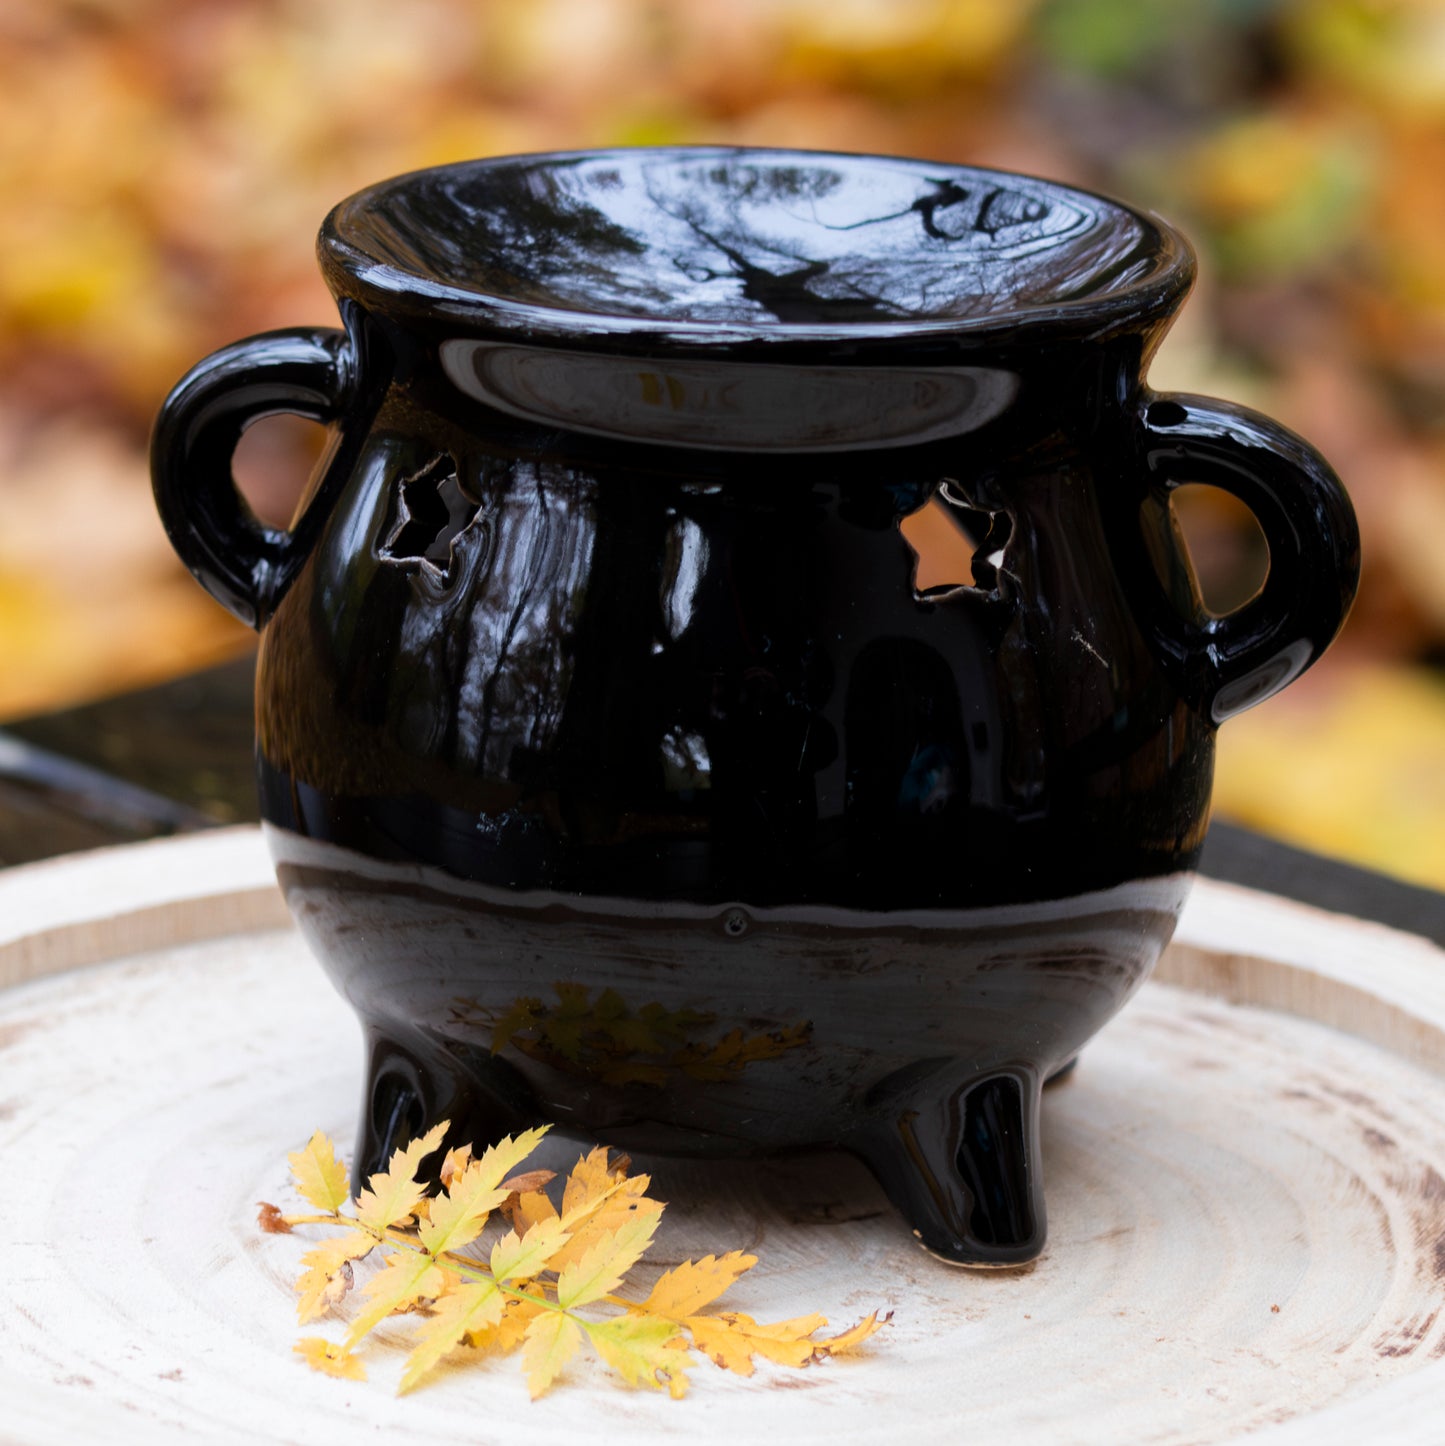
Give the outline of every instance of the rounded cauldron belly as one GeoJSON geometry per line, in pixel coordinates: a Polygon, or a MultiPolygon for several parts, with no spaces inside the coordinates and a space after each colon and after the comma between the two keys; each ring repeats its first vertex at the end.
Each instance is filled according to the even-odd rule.
{"type": "Polygon", "coordinates": [[[940,1184],[929,1158],[958,1165],[959,1136],[983,1130],[981,1167],[1005,1156],[1016,1179],[991,1186],[1008,1221],[975,1220],[968,1252],[1023,1259],[1043,1227],[1035,1138],[1039,1088],[1115,1013],[1147,974],[1174,927],[1191,875],[1158,876],[1067,899],[964,910],[864,911],[831,906],[720,906],[510,890],[463,881],[429,866],[386,861],[272,826],[267,831],[287,901],[304,935],[367,1027],[372,1061],[357,1169],[378,1169],[395,1142],[425,1119],[461,1118],[474,1134],[497,1134],[543,1118],[628,1149],[669,1153],[730,1154],[837,1145],[865,1158],[934,1250],[954,1258],[989,1186],[976,1180],[952,1221],[920,1208],[913,1195],[938,1196],[940,1184]]]}

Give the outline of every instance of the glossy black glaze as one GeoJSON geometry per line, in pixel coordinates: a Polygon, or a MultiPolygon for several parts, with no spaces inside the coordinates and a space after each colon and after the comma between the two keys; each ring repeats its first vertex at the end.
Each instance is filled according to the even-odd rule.
{"type": "Polygon", "coordinates": [[[258,337],[200,365],[166,404],[156,435],[157,498],[177,549],[217,597],[264,629],[256,695],[261,806],[292,911],[372,1040],[360,1169],[443,1114],[474,1139],[544,1116],[634,1149],[718,1152],[842,1145],[868,1160],[926,1246],[950,1261],[1012,1265],[1036,1255],[1045,1230],[1036,1131],[1040,1081],[1065,1066],[1145,976],[1173,928],[1206,827],[1216,723],[1288,683],[1328,645],[1354,593],[1359,545],[1345,493],[1319,455],[1271,421],[1218,401],[1152,395],[1142,374],[1191,278],[1188,248],[1158,221],[1044,182],[919,163],[762,152],[676,151],[512,159],[423,173],[362,192],[328,218],[320,249],[347,331],[258,337]],[[289,534],[269,535],[242,518],[223,462],[240,423],[277,407],[339,419],[338,440],[289,534]],[[1169,516],[1168,491],[1186,480],[1225,486],[1255,510],[1271,547],[1271,576],[1258,598],[1225,619],[1205,614],[1169,516]],[[977,543],[971,585],[919,593],[899,520],[938,496],[977,543]]]}
{"type": "Polygon", "coordinates": [[[432,327],[462,321],[468,330],[618,351],[645,339],[645,351],[770,352],[838,358],[838,343],[884,353],[895,366],[906,351],[937,356],[937,345],[979,331],[1056,332],[1060,325],[1123,321],[1181,296],[1193,274],[1188,249],[1168,227],[1116,204],[1035,178],[902,159],[710,148],[673,148],[516,157],[435,169],[381,182],[338,205],[321,228],[320,261],[333,289],[432,327]]]}

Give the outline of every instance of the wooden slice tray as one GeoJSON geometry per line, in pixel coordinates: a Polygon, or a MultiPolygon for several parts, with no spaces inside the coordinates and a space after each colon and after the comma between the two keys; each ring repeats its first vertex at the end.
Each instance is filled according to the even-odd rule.
{"type": "MultiPolygon", "coordinates": [[[[793,1373],[765,1365],[747,1382],[700,1364],[685,1402],[628,1390],[580,1360],[550,1397],[529,1403],[517,1361],[453,1370],[406,1399],[394,1397],[402,1347],[376,1352],[365,1385],[314,1376],[290,1352],[296,1331],[290,1285],[304,1240],[258,1233],[255,1201],[289,1202],[284,1156],[319,1126],[348,1144],[361,1066],[357,1026],[288,925],[258,833],[235,830],[14,869],[0,876],[0,1442],[317,1442],[342,1440],[578,1442],[586,1436],[800,1442],[1206,1443],[1441,1442],[1445,1421],[1445,952],[1416,937],[1201,880],[1159,976],[1087,1050],[1074,1076],[1048,1093],[1043,1111],[1051,1244],[1036,1268],[1015,1274],[952,1271],[922,1254],[865,1173],[841,1156],[750,1166],[651,1161],[657,1195],[670,1202],[654,1252],[659,1264],[744,1246],[761,1262],[728,1300],[763,1319],[821,1310],[840,1324],[882,1305],[895,1320],[864,1354],[793,1373]]],[[[576,1143],[548,1142],[558,1164],[576,1156],[576,1143]]]]}

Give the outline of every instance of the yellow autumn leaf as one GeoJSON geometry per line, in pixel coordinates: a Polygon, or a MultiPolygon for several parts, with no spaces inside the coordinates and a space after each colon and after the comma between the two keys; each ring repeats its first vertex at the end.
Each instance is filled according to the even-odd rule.
{"type": "Polygon", "coordinates": [[[757,1263],[757,1256],[732,1251],[718,1258],[710,1254],[697,1261],[689,1261],[667,1272],[657,1281],[648,1297],[642,1304],[642,1311],[676,1321],[694,1315],[718,1298],[744,1273],[757,1263]]]}
{"type": "Polygon", "coordinates": [[[454,1179],[464,1171],[472,1157],[472,1145],[468,1142],[449,1150],[444,1157],[439,1174],[440,1184],[445,1189],[450,1189],[454,1179]]]}
{"type": "Polygon", "coordinates": [[[551,1199],[540,1189],[517,1192],[515,1198],[503,1203],[502,1211],[515,1231],[524,1237],[531,1229],[547,1220],[558,1218],[558,1213],[551,1199]]]}
{"type": "Polygon", "coordinates": [[[519,1236],[515,1230],[509,1232],[493,1245],[489,1263],[493,1278],[498,1281],[530,1279],[548,1267],[550,1259],[568,1239],[562,1220],[555,1218],[537,1225],[524,1236],[519,1236]]]}
{"type": "MultiPolygon", "coordinates": [[[[584,1156],[580,1157],[565,1182],[562,1209],[564,1215],[578,1210],[589,1202],[600,1199],[612,1192],[619,1182],[619,1173],[609,1167],[610,1150],[604,1146],[596,1146],[584,1156]]],[[[646,1177],[638,1176],[631,1179],[643,1181],[646,1189],[646,1177]]]]}
{"type": "Polygon", "coordinates": [[[809,1355],[797,1356],[797,1349],[805,1346],[809,1354],[816,1348],[811,1338],[816,1331],[827,1324],[826,1317],[818,1313],[774,1323],[763,1324],[742,1313],[727,1312],[722,1316],[732,1328],[750,1340],[756,1353],[779,1364],[794,1365],[803,1364],[809,1355]]]}
{"type": "MultiPolygon", "coordinates": [[[[571,1227],[570,1240],[553,1256],[553,1270],[561,1272],[578,1261],[600,1242],[624,1228],[631,1220],[647,1219],[656,1220],[662,1213],[662,1200],[636,1200],[618,1196],[600,1206],[578,1225],[571,1227]]],[[[568,1225],[567,1216],[563,1216],[563,1225],[568,1225]]]]}
{"type": "Polygon", "coordinates": [[[515,1166],[535,1149],[547,1131],[544,1127],[524,1132],[516,1137],[507,1137],[485,1151],[481,1158],[468,1163],[446,1193],[431,1201],[428,1219],[420,1225],[419,1237],[426,1250],[433,1255],[463,1247],[479,1235],[489,1213],[512,1193],[501,1184],[515,1166]]]}
{"type": "MultiPolygon", "coordinates": [[[[586,1336],[603,1362],[629,1385],[686,1394],[693,1348],[740,1375],[752,1375],[756,1357],[793,1367],[858,1348],[889,1319],[875,1312],[848,1329],[820,1341],[813,1336],[827,1321],[819,1314],[763,1324],[742,1313],[699,1314],[758,1262],[741,1250],[690,1260],[660,1275],[644,1301],[614,1294],[652,1243],[664,1205],[647,1196],[648,1176],[627,1177],[631,1162],[599,1147],[578,1160],[564,1187],[563,1211],[559,1213],[541,1188],[554,1177],[546,1170],[515,1171],[546,1133],[541,1128],[501,1140],[477,1159],[465,1148],[447,1152],[447,1184],[435,1194],[416,1180],[417,1169],[448,1128],[445,1123],[393,1154],[387,1169],[372,1176],[356,1220],[333,1211],[329,1223],[350,1228],[345,1235],[307,1250],[297,1285],[299,1317],[307,1321],[341,1300],[352,1287],[352,1261],[376,1250],[384,1267],[360,1292],[365,1300],[341,1345],[309,1337],[295,1347],[316,1370],[361,1379],[362,1366],[352,1349],[393,1313],[415,1311],[427,1317],[413,1332],[399,1390],[410,1391],[453,1351],[469,1347],[476,1355],[521,1350],[529,1390],[534,1398],[548,1391],[586,1336]],[[475,1244],[491,1211],[500,1204],[513,1225],[486,1254],[457,1252],[475,1244]],[[609,1304],[621,1313],[597,1319],[609,1304]]],[[[296,1158],[298,1175],[323,1193],[337,1189],[334,1151],[319,1133],[296,1158]]],[[[265,1208],[258,1224],[276,1228],[265,1208]]]]}
{"type": "Polygon", "coordinates": [[[826,1322],[826,1318],[817,1314],[762,1326],[744,1313],[729,1313],[719,1316],[693,1316],[685,1322],[695,1345],[721,1367],[748,1377],[753,1373],[752,1356],[757,1354],[778,1364],[794,1367],[802,1366],[812,1358],[816,1347],[809,1337],[826,1322]]]}
{"type": "Polygon", "coordinates": [[[752,1351],[745,1337],[738,1335],[720,1317],[698,1316],[685,1321],[695,1347],[720,1367],[745,1377],[753,1375],[752,1351]]]}
{"type": "Polygon", "coordinates": [[[551,1263],[558,1272],[579,1260],[600,1241],[620,1229],[637,1216],[657,1216],[663,1209],[662,1203],[648,1198],[646,1192],[650,1185],[650,1177],[643,1175],[633,1177],[599,1176],[592,1174],[581,1189],[574,1192],[564,1192],[563,1223],[571,1238],[551,1263]],[[569,1193],[573,1203],[568,1205],[569,1193]]]}
{"type": "Polygon", "coordinates": [[[881,1315],[875,1310],[856,1324],[836,1336],[814,1341],[814,1348],[819,1354],[835,1355],[850,1352],[854,1350],[891,1320],[892,1312],[881,1315]]]}
{"type": "Polygon", "coordinates": [[[507,1300],[502,1316],[494,1325],[470,1330],[467,1337],[468,1344],[482,1354],[506,1354],[522,1343],[529,1321],[548,1308],[536,1300],[507,1300]]]}
{"type": "Polygon", "coordinates": [[[416,1175],[422,1160],[438,1147],[450,1126],[450,1121],[442,1121],[424,1135],[393,1154],[387,1170],[372,1175],[357,1199],[356,1215],[359,1222],[374,1230],[381,1231],[407,1220],[420,1200],[427,1194],[427,1187],[417,1182],[416,1175]]]}
{"type": "Polygon", "coordinates": [[[441,1301],[435,1314],[413,1335],[417,1343],[406,1360],[398,1392],[408,1392],[471,1332],[483,1330],[500,1322],[506,1301],[494,1282],[464,1282],[441,1301]]]}
{"type": "Polygon", "coordinates": [[[296,1188],[306,1200],[324,1212],[334,1214],[350,1200],[350,1186],[346,1168],[336,1157],[332,1140],[318,1129],[303,1150],[287,1156],[296,1188]]]}
{"type": "Polygon", "coordinates": [[[364,1231],[353,1231],[347,1235],[323,1242],[303,1255],[301,1263],[306,1268],[298,1279],[295,1287],[298,1298],[298,1320],[302,1325],[323,1314],[333,1302],[328,1294],[334,1277],[347,1262],[365,1257],[377,1244],[375,1237],[364,1231]]]}
{"type": "Polygon", "coordinates": [[[639,1198],[635,1191],[628,1189],[636,1182],[628,1179],[616,1179],[602,1192],[589,1195],[569,1208],[565,1204],[560,1217],[570,1230],[580,1230],[590,1225],[593,1220],[608,1204],[619,1196],[628,1201],[634,1201],[639,1198]]]}
{"type": "Polygon", "coordinates": [[[688,1384],[686,1370],[690,1357],[685,1345],[680,1345],[676,1326],[670,1321],[633,1315],[626,1315],[599,1322],[583,1322],[588,1338],[603,1360],[631,1385],[659,1389],[666,1385],[675,1400],[685,1394],[688,1384]]]}
{"type": "Polygon", "coordinates": [[[618,1229],[603,1237],[578,1260],[562,1269],[557,1282],[557,1299],[560,1305],[569,1309],[594,1302],[613,1291],[650,1245],[660,1217],[660,1212],[637,1214],[618,1229]]]}
{"type": "Polygon", "coordinates": [[[579,1346],[582,1333],[577,1321],[560,1311],[545,1310],[528,1322],[523,1345],[523,1365],[531,1398],[536,1399],[548,1389],[579,1346]]]}
{"type": "Polygon", "coordinates": [[[360,1381],[367,1379],[364,1363],[344,1346],[336,1344],[319,1337],[307,1337],[297,1341],[293,1348],[313,1369],[332,1376],[360,1381]]]}
{"type": "Polygon", "coordinates": [[[551,1169],[539,1168],[510,1176],[502,1182],[502,1188],[510,1193],[523,1194],[540,1193],[557,1175],[551,1169]]]}
{"type": "Polygon", "coordinates": [[[370,1302],[355,1319],[345,1339],[348,1350],[390,1314],[422,1300],[440,1296],[447,1287],[447,1276],[429,1256],[407,1250],[388,1257],[385,1270],[371,1279],[364,1288],[370,1302]]]}

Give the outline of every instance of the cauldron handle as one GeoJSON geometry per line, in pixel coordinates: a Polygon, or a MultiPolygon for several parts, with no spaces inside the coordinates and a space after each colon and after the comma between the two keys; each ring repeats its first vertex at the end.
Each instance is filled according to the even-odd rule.
{"type": "Polygon", "coordinates": [[[1321,455],[1293,432],[1255,411],[1223,401],[1182,393],[1148,397],[1141,413],[1141,453],[1150,482],[1165,494],[1188,482],[1216,486],[1239,498],[1256,516],[1269,548],[1269,572],[1258,595],[1233,612],[1204,620],[1185,618],[1162,598],[1150,618],[1156,646],[1185,681],[1186,696],[1218,722],[1264,700],[1291,682],[1318,658],[1341,627],[1356,593],[1360,564],[1359,532],[1352,506],[1339,478],[1321,455]]]}
{"type": "Polygon", "coordinates": [[[159,410],[151,441],[151,467],[156,504],[170,541],[197,580],[232,613],[254,629],[264,625],[309,551],[322,519],[314,502],[292,532],[267,527],[254,516],[234,485],[230,460],[244,428],[264,416],[287,412],[320,423],[337,421],[351,389],[351,352],[346,333],[337,329],[299,328],[261,334],[224,347],[195,366],[175,387],[159,410]]]}

